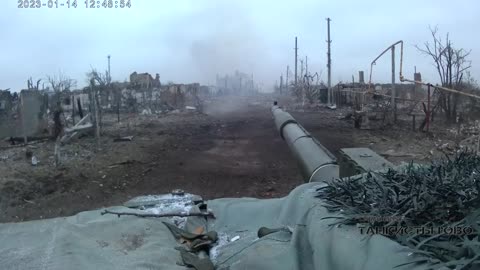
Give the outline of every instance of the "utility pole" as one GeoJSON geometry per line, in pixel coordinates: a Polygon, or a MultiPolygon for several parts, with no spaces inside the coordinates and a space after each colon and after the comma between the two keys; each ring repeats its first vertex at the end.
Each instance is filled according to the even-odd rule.
{"type": "Polygon", "coordinates": [[[111,69],[110,60],[111,56],[109,54],[108,56],[108,79],[107,77],[108,82],[107,80],[108,85],[110,84],[111,80],[111,69]]]}
{"type": "Polygon", "coordinates": [[[286,86],[287,92],[289,87],[288,85],[289,71],[289,67],[287,64],[286,79],[286,86]]]}
{"type": "Polygon", "coordinates": [[[305,56],[305,66],[306,72],[305,70],[305,75],[308,75],[308,56],[305,56]]]}
{"type": "Polygon", "coordinates": [[[301,81],[301,88],[302,102],[302,106],[304,106],[304,100],[305,96],[304,91],[305,90],[304,77],[303,73],[304,69],[303,60],[300,60],[301,66],[301,77],[300,75],[301,81]]]}
{"type": "Polygon", "coordinates": [[[242,90],[242,77],[240,77],[239,80],[239,91],[241,94],[242,90]]]}
{"type": "Polygon", "coordinates": [[[304,64],[303,60],[300,60],[301,66],[301,76],[300,77],[303,82],[303,78],[304,72],[303,74],[304,70],[304,67],[303,62],[304,64]]]}
{"type": "Polygon", "coordinates": [[[331,83],[331,51],[330,46],[331,42],[330,35],[330,23],[331,19],[329,18],[327,18],[327,29],[328,41],[327,39],[328,46],[328,50],[327,54],[328,60],[327,64],[328,72],[328,86],[327,84],[328,90],[328,103],[330,104],[334,103],[332,102],[331,83]]]}
{"type": "Polygon", "coordinates": [[[295,88],[297,85],[297,77],[298,79],[297,72],[297,64],[298,60],[297,62],[298,52],[297,41],[297,37],[295,37],[295,88]]]}
{"type": "Polygon", "coordinates": [[[225,92],[227,92],[228,82],[228,75],[225,75],[225,92]]]}
{"type": "Polygon", "coordinates": [[[254,89],[254,85],[253,76],[253,72],[251,75],[251,90],[253,93],[254,89]]]}
{"type": "MultiPolygon", "coordinates": [[[[415,85],[413,89],[414,89],[413,94],[414,97],[416,97],[417,89],[417,87],[420,85],[416,83],[415,84],[415,85]]],[[[417,77],[416,79],[417,73],[416,66],[414,66],[414,80],[417,81],[417,77]]]]}
{"type": "Polygon", "coordinates": [[[284,93],[283,92],[283,75],[280,75],[280,94],[284,93]]]}
{"type": "Polygon", "coordinates": [[[392,86],[391,101],[392,105],[393,121],[395,122],[397,121],[396,104],[396,100],[395,78],[395,46],[392,46],[391,51],[392,49],[392,86]]]}

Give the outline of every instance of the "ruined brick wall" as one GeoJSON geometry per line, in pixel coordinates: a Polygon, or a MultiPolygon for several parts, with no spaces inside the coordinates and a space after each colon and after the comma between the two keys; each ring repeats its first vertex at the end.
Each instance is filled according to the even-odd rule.
{"type": "Polygon", "coordinates": [[[21,109],[22,127],[22,131],[23,135],[32,136],[37,135],[43,132],[48,129],[47,112],[47,107],[45,95],[38,91],[24,90],[20,93],[21,107],[24,107],[21,109]]]}
{"type": "Polygon", "coordinates": [[[15,110],[14,109],[14,104],[13,95],[8,91],[0,91],[0,139],[4,138],[2,137],[7,137],[12,131],[10,130],[15,129],[15,123],[13,123],[12,119],[14,119],[15,110]]]}
{"type": "Polygon", "coordinates": [[[12,109],[12,105],[14,97],[9,91],[0,91],[0,115],[5,115],[10,114],[10,112],[12,109]]]}
{"type": "Polygon", "coordinates": [[[9,114],[5,114],[0,120],[0,138],[8,137],[35,136],[40,135],[48,130],[47,111],[47,104],[45,95],[39,91],[35,90],[22,90],[19,96],[19,99],[13,102],[11,111],[9,114]]]}

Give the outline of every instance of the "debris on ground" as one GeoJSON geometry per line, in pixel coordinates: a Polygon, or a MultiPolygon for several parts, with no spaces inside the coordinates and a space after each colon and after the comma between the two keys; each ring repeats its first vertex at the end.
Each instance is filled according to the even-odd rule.
{"type": "Polygon", "coordinates": [[[351,120],[353,116],[353,113],[347,113],[346,115],[340,114],[338,117],[339,120],[351,120]]]}
{"type": "Polygon", "coordinates": [[[123,137],[116,138],[112,141],[117,142],[121,142],[132,141],[134,137],[135,136],[127,136],[123,137]]]}
{"type": "Polygon", "coordinates": [[[230,242],[234,242],[240,239],[240,236],[236,235],[238,236],[233,237],[230,241],[230,242]]]}
{"type": "MultiPolygon", "coordinates": [[[[56,168],[54,152],[55,140],[35,141],[35,147],[18,143],[12,148],[9,140],[0,142],[0,222],[13,222],[70,215],[83,211],[117,203],[131,196],[159,192],[169,192],[175,187],[191,190],[208,198],[235,196],[264,197],[268,198],[286,195],[294,187],[303,182],[295,163],[290,161],[291,155],[281,141],[272,140],[272,126],[269,102],[262,102],[258,105],[252,106],[249,98],[236,98],[225,107],[225,98],[220,98],[205,105],[206,114],[184,113],[178,110],[157,117],[143,116],[138,113],[121,113],[119,122],[116,112],[103,111],[101,135],[97,144],[94,132],[78,132],[64,133],[67,143],[61,145],[61,164],[56,168]],[[262,185],[256,184],[260,179],[275,179],[275,189],[267,193],[262,185]],[[259,164],[269,167],[277,163],[275,170],[265,171],[259,164]],[[32,155],[39,161],[36,166],[32,165],[32,155]],[[221,183],[217,179],[229,179],[221,183]],[[122,142],[113,142],[120,137],[122,142]],[[36,202],[31,204],[24,200],[36,202]]],[[[86,115],[75,124],[79,126],[92,123],[90,115],[86,115]]],[[[64,127],[71,129],[75,126],[71,124],[64,127]]]]}
{"type": "MultiPolygon", "coordinates": [[[[103,111],[101,134],[98,145],[92,128],[71,130],[76,126],[95,124],[88,113],[75,125],[71,123],[63,128],[74,132],[62,134],[65,140],[61,147],[61,164],[55,168],[55,142],[51,138],[23,143],[23,138],[15,145],[11,145],[10,138],[0,141],[0,221],[15,221],[35,219],[41,215],[46,218],[68,215],[105,205],[116,203],[119,198],[148,193],[152,190],[159,192],[170,192],[172,188],[179,187],[203,194],[209,198],[232,196],[245,196],[267,198],[285,195],[294,187],[304,182],[291,155],[281,140],[272,140],[272,132],[276,132],[270,111],[272,100],[278,100],[278,104],[292,111],[292,116],[329,150],[336,155],[342,148],[369,147],[377,153],[384,153],[387,160],[396,165],[406,162],[424,163],[443,156],[445,152],[456,152],[462,145],[461,141],[469,137],[471,142],[475,142],[475,134],[454,136],[438,123],[430,127],[430,133],[411,132],[411,119],[401,120],[396,125],[383,129],[363,130],[355,129],[351,107],[339,106],[334,110],[319,102],[308,104],[295,103],[290,99],[277,99],[267,95],[263,97],[220,97],[206,100],[203,110],[206,114],[185,113],[186,104],[175,107],[168,105],[163,106],[170,112],[153,117],[141,115],[138,111],[116,113],[111,111],[103,111]],[[32,155],[41,163],[32,166],[32,155]],[[441,151],[436,148],[448,143],[448,147],[441,151]],[[35,205],[27,203],[22,199],[35,201],[35,205]],[[115,142],[119,138],[126,143],[115,142]],[[260,186],[259,182],[270,181],[260,186]],[[99,178],[102,182],[94,184],[99,178]],[[217,179],[229,179],[224,182],[217,179]]],[[[152,112],[165,109],[152,107],[152,112]]],[[[470,147],[477,145],[465,142],[470,147]]]]}
{"type": "Polygon", "coordinates": [[[141,115],[152,115],[152,110],[150,109],[143,109],[141,113],[141,115]]]}
{"type": "Polygon", "coordinates": [[[93,125],[92,123],[88,123],[88,120],[90,120],[90,114],[88,114],[84,117],[72,127],[70,128],[64,128],[64,134],[60,140],[60,144],[65,144],[83,135],[93,131],[93,125]]]}
{"type": "Polygon", "coordinates": [[[31,164],[34,166],[36,166],[39,162],[37,158],[38,157],[32,156],[31,159],[31,164]]]}
{"type": "Polygon", "coordinates": [[[399,152],[394,151],[396,150],[390,149],[385,152],[380,154],[383,156],[388,157],[409,157],[414,158],[418,156],[415,154],[399,152]]]}

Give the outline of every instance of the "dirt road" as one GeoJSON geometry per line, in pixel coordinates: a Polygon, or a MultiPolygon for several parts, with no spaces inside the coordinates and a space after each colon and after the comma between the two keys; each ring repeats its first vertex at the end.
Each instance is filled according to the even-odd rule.
{"type": "Polygon", "coordinates": [[[141,195],[167,193],[175,189],[181,189],[208,199],[223,197],[250,197],[267,198],[284,196],[293,188],[303,182],[287,146],[278,135],[270,111],[271,99],[259,101],[236,98],[213,101],[206,106],[205,114],[189,113],[172,114],[164,116],[122,116],[122,122],[117,124],[114,117],[106,118],[104,133],[101,140],[101,149],[97,151],[93,137],[86,137],[63,147],[64,165],[58,168],[53,167],[53,142],[48,142],[32,146],[30,150],[41,162],[33,167],[25,157],[25,147],[1,151],[7,157],[0,164],[0,222],[20,221],[72,215],[81,211],[121,204],[130,198],[141,195]],[[112,142],[116,136],[135,136],[132,142],[112,142]]]}
{"type": "MultiPolygon", "coordinates": [[[[121,204],[134,196],[168,193],[175,189],[181,189],[208,199],[224,197],[248,197],[267,198],[284,196],[303,181],[296,163],[286,144],[277,133],[270,110],[273,99],[270,95],[256,98],[226,97],[206,102],[204,113],[173,113],[165,115],[122,115],[119,124],[115,115],[106,115],[99,150],[92,136],[82,138],[62,147],[63,166],[57,167],[53,165],[54,142],[47,142],[25,147],[11,148],[4,142],[0,142],[0,222],[20,221],[72,215],[81,211],[121,204]],[[37,166],[31,166],[31,160],[26,158],[27,149],[41,161],[37,166]],[[132,142],[113,142],[118,136],[135,136],[132,142]]],[[[311,111],[297,110],[286,101],[280,101],[298,121],[328,149],[338,157],[338,152],[341,148],[356,147],[369,147],[396,164],[404,161],[427,162],[443,153],[435,150],[438,143],[445,144],[448,136],[438,132],[432,137],[422,133],[409,131],[408,126],[369,131],[354,129],[352,120],[340,120],[341,116],[348,112],[348,108],[333,110],[321,107],[311,111]]]]}

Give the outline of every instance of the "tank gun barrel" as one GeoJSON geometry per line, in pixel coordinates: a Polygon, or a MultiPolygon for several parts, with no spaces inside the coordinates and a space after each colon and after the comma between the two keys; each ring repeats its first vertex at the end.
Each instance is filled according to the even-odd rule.
{"type": "Polygon", "coordinates": [[[312,136],[288,113],[275,104],[271,109],[274,118],[275,124],[279,132],[282,139],[285,140],[298,163],[302,174],[307,182],[315,182],[339,177],[339,168],[335,156],[329,151],[318,141],[312,136]]]}

